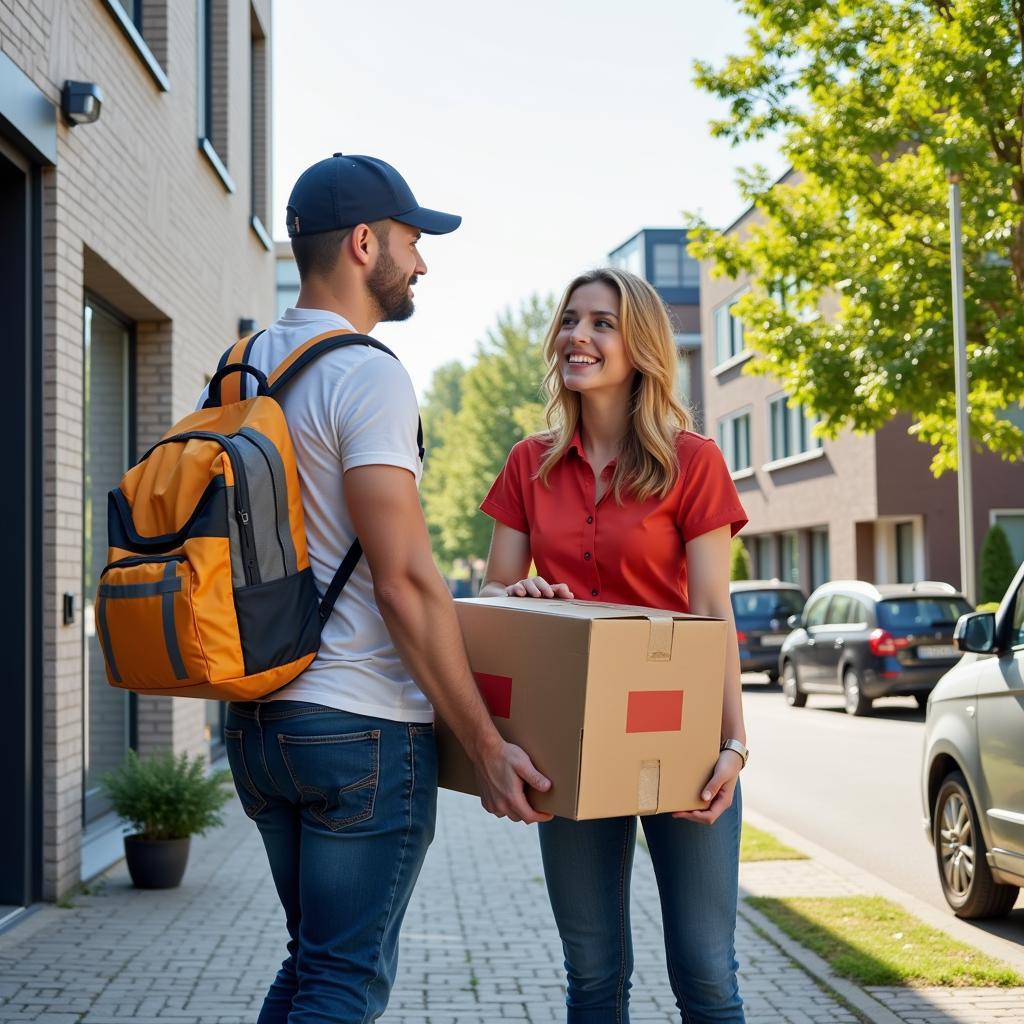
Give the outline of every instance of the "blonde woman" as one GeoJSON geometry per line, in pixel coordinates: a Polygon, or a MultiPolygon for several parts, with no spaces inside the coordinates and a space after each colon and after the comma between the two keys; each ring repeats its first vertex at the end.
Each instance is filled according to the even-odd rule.
{"type": "MultiPolygon", "coordinates": [[[[655,290],[643,279],[616,269],[598,269],[577,277],[567,288],[545,342],[548,431],[516,444],[481,508],[496,521],[482,596],[591,600],[649,606],[721,617],[730,623],[721,732],[723,748],[703,793],[706,809],[643,817],[642,823],[659,885],[670,979],[683,1022],[743,1022],[734,951],[741,810],[738,777],[746,759],[737,645],[728,592],[730,539],[747,521],[721,452],[713,442],[691,431],[692,419],[674,394],[677,354],[667,312],[655,290]],[[540,575],[527,576],[532,561],[540,575]]],[[[566,955],[568,1024],[627,1023],[632,956],[628,895],[638,819],[626,817],[577,822],[557,818],[539,826],[547,889],[566,955]]]]}

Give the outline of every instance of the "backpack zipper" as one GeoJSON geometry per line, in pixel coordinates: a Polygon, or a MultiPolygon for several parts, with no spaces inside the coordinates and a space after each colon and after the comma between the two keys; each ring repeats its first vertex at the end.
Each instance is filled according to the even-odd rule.
{"type": "Polygon", "coordinates": [[[159,556],[127,556],[107,564],[101,572],[101,576],[111,569],[116,568],[125,568],[137,565],[161,562],[178,561],[184,562],[187,558],[182,554],[159,556]]]}
{"type": "Polygon", "coordinates": [[[192,439],[212,440],[220,444],[227,454],[232,467],[235,483],[235,517],[238,522],[243,561],[243,569],[246,586],[262,582],[257,557],[254,530],[251,522],[249,501],[250,497],[244,463],[236,445],[226,436],[218,433],[206,431],[189,431],[163,439],[147,452],[145,458],[158,446],[169,443],[182,442],[192,439]]]}

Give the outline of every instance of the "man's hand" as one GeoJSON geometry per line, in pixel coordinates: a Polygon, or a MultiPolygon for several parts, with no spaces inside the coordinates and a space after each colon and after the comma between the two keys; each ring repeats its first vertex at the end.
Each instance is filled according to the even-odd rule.
{"type": "Polygon", "coordinates": [[[518,822],[533,823],[552,820],[553,815],[535,810],[530,806],[524,787],[528,786],[540,792],[547,792],[551,787],[551,782],[535,768],[526,752],[516,745],[502,741],[474,762],[483,807],[492,814],[518,822]]]}
{"type": "Polygon", "coordinates": [[[672,817],[711,825],[732,804],[738,777],[744,763],[738,753],[732,750],[726,750],[721,752],[711,778],[702,792],[702,799],[710,801],[709,807],[705,810],[682,811],[673,813],[672,817]]]}

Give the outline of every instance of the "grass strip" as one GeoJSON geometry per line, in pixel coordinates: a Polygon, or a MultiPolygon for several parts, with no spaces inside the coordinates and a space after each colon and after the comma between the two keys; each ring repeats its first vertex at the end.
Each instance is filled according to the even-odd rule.
{"type": "Polygon", "coordinates": [[[1024,978],[1000,962],[926,924],[891,902],[876,896],[814,897],[748,897],[748,904],[765,915],[785,933],[823,958],[837,974],[861,985],[918,987],[931,986],[1024,986],[1024,978]]]}
{"type": "Polygon", "coordinates": [[[740,853],[740,862],[747,862],[783,860],[797,860],[808,859],[806,855],[782,843],[769,833],[744,823],[742,827],[740,853]]]}

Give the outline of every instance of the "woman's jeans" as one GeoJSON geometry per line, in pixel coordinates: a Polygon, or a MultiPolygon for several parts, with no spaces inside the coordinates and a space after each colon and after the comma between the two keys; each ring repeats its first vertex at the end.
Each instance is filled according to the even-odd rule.
{"type": "Polygon", "coordinates": [[[289,932],[288,953],[267,995],[257,1024],[307,1024],[330,1021],[357,1024],[377,1020],[386,1007],[397,966],[399,934],[405,911],[435,828],[437,760],[433,726],[364,717],[313,704],[289,701],[231,703],[227,712],[225,740],[236,789],[247,814],[256,822],[264,843],[289,932]]]}
{"type": "MultiPolygon", "coordinates": [[[[738,784],[732,806],[711,826],[674,818],[668,813],[641,818],[658,884],[670,981],[683,1023],[745,1021],[737,984],[734,939],[737,904],[741,798],[738,784]]],[[[568,982],[567,1024],[627,1024],[633,957],[629,913],[629,890],[637,827],[635,816],[575,822],[558,818],[539,825],[541,848],[549,896],[563,945],[568,982]]]]}

